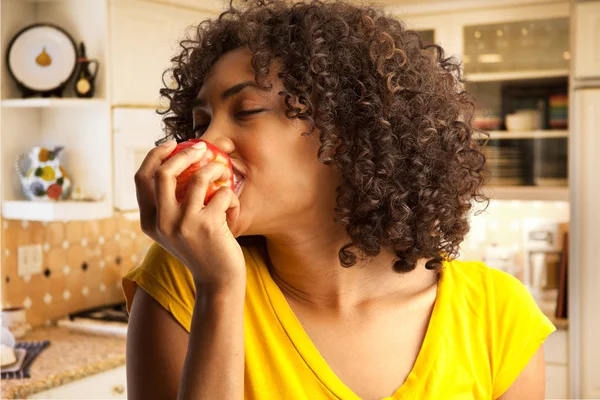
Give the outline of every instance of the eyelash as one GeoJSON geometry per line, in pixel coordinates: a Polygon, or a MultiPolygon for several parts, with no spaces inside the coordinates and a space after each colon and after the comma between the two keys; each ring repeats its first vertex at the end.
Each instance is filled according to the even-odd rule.
{"type": "MultiPolygon", "coordinates": [[[[248,110],[242,111],[237,113],[236,116],[245,116],[258,113],[264,111],[264,109],[257,109],[255,110],[248,110]]],[[[209,124],[204,124],[193,128],[193,132],[197,132],[207,127],[208,127],[209,124]]]]}

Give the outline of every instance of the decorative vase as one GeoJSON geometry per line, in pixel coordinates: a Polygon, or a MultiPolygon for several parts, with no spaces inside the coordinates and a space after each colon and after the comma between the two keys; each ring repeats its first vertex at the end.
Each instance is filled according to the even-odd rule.
{"type": "Polygon", "coordinates": [[[23,191],[26,197],[30,200],[53,201],[64,199],[68,196],[71,185],[71,180],[60,165],[58,155],[63,149],[62,145],[51,150],[40,146],[34,146],[28,153],[22,154],[18,157],[15,166],[21,182],[23,191]],[[26,168],[27,173],[23,173],[20,164],[26,157],[29,164],[26,168]]]}

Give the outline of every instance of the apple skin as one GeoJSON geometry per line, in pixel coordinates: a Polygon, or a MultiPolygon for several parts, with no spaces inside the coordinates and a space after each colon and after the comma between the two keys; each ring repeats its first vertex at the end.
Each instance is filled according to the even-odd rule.
{"type": "Polygon", "coordinates": [[[204,142],[207,147],[204,157],[197,163],[192,164],[177,177],[176,194],[176,198],[179,203],[182,203],[186,196],[190,180],[193,174],[208,163],[215,162],[220,162],[230,170],[230,178],[226,180],[218,180],[211,183],[208,187],[204,201],[204,205],[208,204],[214,195],[221,187],[226,186],[230,187],[233,192],[234,189],[233,170],[231,161],[228,155],[209,142],[199,139],[192,139],[187,141],[179,143],[170,155],[165,158],[162,162],[163,164],[180,151],[193,145],[199,142],[204,142]]]}

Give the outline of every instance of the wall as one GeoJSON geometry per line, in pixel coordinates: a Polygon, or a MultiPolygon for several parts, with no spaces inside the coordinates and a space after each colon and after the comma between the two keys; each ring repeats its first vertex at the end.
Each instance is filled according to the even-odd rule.
{"type": "Polygon", "coordinates": [[[2,269],[1,300],[3,308],[13,306],[25,306],[27,320],[33,326],[43,325],[47,322],[64,317],[67,313],[104,304],[124,301],[120,279],[122,275],[135,267],[151,242],[141,231],[138,220],[130,221],[117,212],[114,217],[102,220],[59,222],[42,222],[22,221],[2,219],[2,269]],[[18,245],[39,244],[43,246],[43,272],[26,279],[18,276],[17,269],[18,245]]]}
{"type": "MultiPolygon", "coordinates": [[[[39,222],[2,220],[2,272],[1,295],[2,307],[19,306],[25,305],[28,322],[33,326],[42,325],[48,321],[64,317],[67,313],[104,304],[124,301],[120,279],[122,275],[135,267],[151,242],[141,231],[138,220],[130,221],[117,212],[114,217],[102,220],[61,222],[39,222]],[[17,249],[19,245],[38,244],[43,245],[43,272],[25,279],[17,275],[17,249]]],[[[569,221],[569,208],[567,202],[513,201],[496,201],[491,201],[486,211],[472,218],[472,229],[461,246],[460,259],[482,260],[485,248],[495,243],[501,246],[516,246],[520,252],[517,259],[519,268],[523,266],[522,240],[523,236],[522,225],[523,218],[544,218],[562,221],[569,221]]]]}
{"type": "MultiPolygon", "coordinates": [[[[515,246],[518,251],[516,260],[517,268],[523,269],[525,256],[523,248],[523,222],[525,218],[537,218],[551,220],[558,222],[569,222],[569,203],[565,201],[525,201],[491,200],[487,209],[479,215],[471,215],[471,229],[461,246],[460,259],[471,260],[484,260],[485,249],[494,244],[501,246],[515,246]]],[[[518,278],[522,279],[521,274],[515,274],[518,278]]],[[[483,208],[479,203],[478,209],[483,208]]]]}

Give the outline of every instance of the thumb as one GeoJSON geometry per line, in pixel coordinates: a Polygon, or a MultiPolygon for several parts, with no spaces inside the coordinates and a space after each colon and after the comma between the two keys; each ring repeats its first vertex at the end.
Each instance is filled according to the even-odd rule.
{"type": "Polygon", "coordinates": [[[206,206],[205,211],[211,214],[216,218],[220,218],[224,215],[227,223],[230,227],[237,221],[240,211],[240,204],[239,200],[233,191],[228,186],[222,186],[215,194],[211,200],[206,206]]]}

